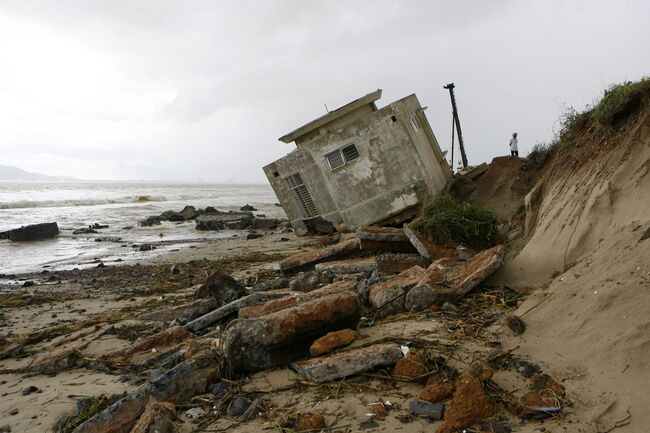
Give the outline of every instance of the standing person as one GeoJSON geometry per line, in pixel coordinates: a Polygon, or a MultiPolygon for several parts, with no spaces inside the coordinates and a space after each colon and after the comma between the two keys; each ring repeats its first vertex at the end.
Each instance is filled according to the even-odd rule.
{"type": "Polygon", "coordinates": [[[517,156],[518,158],[518,147],[517,132],[512,133],[512,139],[511,139],[509,144],[511,153],[511,156],[517,156]]]}

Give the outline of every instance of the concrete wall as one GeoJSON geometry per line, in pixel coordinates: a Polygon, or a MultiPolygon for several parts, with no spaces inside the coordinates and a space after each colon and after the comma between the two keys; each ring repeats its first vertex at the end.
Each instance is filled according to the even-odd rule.
{"type": "Polygon", "coordinates": [[[417,204],[418,200],[417,188],[423,188],[433,195],[443,190],[452,175],[415,95],[410,95],[379,110],[372,104],[362,107],[349,115],[300,138],[300,149],[264,168],[269,180],[292,222],[300,219],[302,214],[281,179],[299,170],[313,197],[322,216],[336,224],[342,222],[350,228],[376,223],[399,213],[417,204]],[[353,143],[359,152],[358,158],[339,168],[331,170],[324,155],[353,143]]]}

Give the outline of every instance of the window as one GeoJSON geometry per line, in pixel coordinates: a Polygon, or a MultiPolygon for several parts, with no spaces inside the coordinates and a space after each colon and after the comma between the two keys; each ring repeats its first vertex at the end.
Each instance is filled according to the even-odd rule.
{"type": "Polygon", "coordinates": [[[317,216],[318,212],[312,197],[303,180],[300,174],[297,173],[284,179],[287,188],[292,194],[299,207],[302,211],[304,217],[309,218],[317,216]]]}
{"type": "Polygon", "coordinates": [[[360,156],[356,147],[354,144],[349,144],[351,145],[346,146],[341,149],[336,150],[325,155],[331,170],[334,170],[356,159],[360,156]]]}

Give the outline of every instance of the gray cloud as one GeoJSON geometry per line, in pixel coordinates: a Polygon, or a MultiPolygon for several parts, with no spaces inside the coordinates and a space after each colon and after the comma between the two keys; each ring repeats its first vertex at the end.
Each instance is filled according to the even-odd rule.
{"type": "Polygon", "coordinates": [[[527,151],[538,141],[551,140],[553,124],[565,103],[580,108],[594,100],[609,83],[640,78],[650,70],[646,41],[650,39],[650,29],[646,23],[650,7],[645,1],[491,1],[430,2],[344,1],[315,2],[295,1],[194,2],[168,1],[8,1],[0,4],[0,117],[0,150],[3,164],[17,165],[29,170],[91,178],[212,180],[256,182],[265,180],[260,167],[293,149],[276,138],[324,112],[324,103],[332,109],[377,88],[384,89],[384,104],[414,92],[428,108],[427,114],[443,149],[449,145],[451,120],[448,95],[441,85],[454,80],[470,162],[477,163],[505,153],[509,133],[519,131],[522,150],[527,151]]]}

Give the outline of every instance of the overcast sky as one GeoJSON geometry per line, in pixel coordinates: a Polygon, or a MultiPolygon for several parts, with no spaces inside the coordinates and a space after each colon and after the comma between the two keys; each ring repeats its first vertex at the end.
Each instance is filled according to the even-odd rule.
{"type": "Polygon", "coordinates": [[[650,74],[650,1],[611,1],[484,1],[352,1],[280,1],[54,0],[48,1],[0,0],[0,163],[48,174],[93,179],[206,180],[233,182],[265,182],[261,167],[289,152],[294,146],[277,141],[281,135],[325,113],[324,103],[332,109],[379,88],[384,90],[379,106],[416,92],[443,150],[450,147],[451,111],[448,93],[441,86],[453,80],[470,163],[479,163],[508,153],[507,143],[512,132],[519,131],[521,153],[526,154],[535,143],[552,139],[553,127],[565,104],[581,108],[596,99],[609,84],[650,74]]]}

